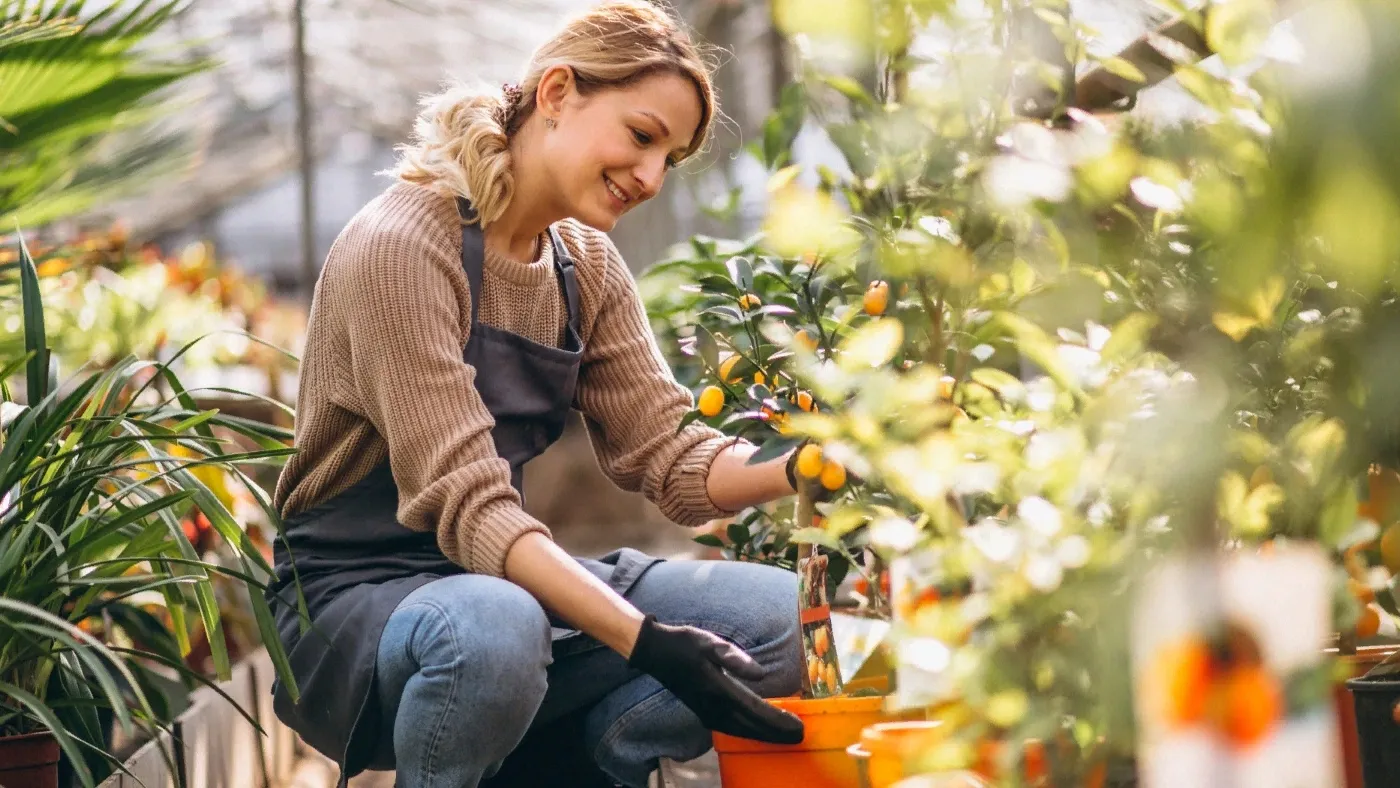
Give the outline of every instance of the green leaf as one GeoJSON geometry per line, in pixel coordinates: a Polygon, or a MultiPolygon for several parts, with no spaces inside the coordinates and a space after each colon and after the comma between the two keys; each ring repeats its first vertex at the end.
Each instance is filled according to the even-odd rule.
{"type": "Polygon", "coordinates": [[[1124,79],[1138,83],[1146,83],[1146,75],[1133,63],[1123,58],[1114,56],[1101,60],[1101,65],[1109,72],[1124,79]]]}
{"type": "Polygon", "coordinates": [[[829,74],[821,76],[822,82],[833,88],[847,98],[865,107],[874,106],[874,100],[868,93],[856,80],[844,75],[829,74]]]}
{"type": "Polygon", "coordinates": [[[713,548],[724,548],[724,543],[720,538],[712,534],[699,534],[691,539],[692,541],[701,545],[713,548]]]}
{"type": "Polygon", "coordinates": [[[740,292],[747,292],[753,288],[753,272],[750,260],[744,256],[732,256],[726,262],[726,266],[730,279],[740,292]]]}
{"type": "Polygon", "coordinates": [[[840,550],[840,541],[822,528],[810,526],[796,529],[789,535],[789,542],[796,544],[809,544],[828,548],[832,550],[840,550]]]}
{"type": "Polygon", "coordinates": [[[770,461],[783,456],[798,446],[803,438],[795,437],[781,436],[768,439],[747,459],[745,465],[754,465],[770,461]]]}
{"type": "Polygon", "coordinates": [[[21,233],[17,242],[19,251],[23,313],[23,323],[26,353],[31,355],[27,372],[27,388],[28,402],[32,407],[43,401],[51,389],[49,385],[49,354],[46,343],[43,304],[39,289],[37,272],[21,233]]]}
{"type": "Polygon", "coordinates": [[[751,538],[750,532],[747,526],[739,523],[732,523],[727,526],[726,531],[728,537],[731,543],[736,546],[744,545],[748,544],[751,538]]]}

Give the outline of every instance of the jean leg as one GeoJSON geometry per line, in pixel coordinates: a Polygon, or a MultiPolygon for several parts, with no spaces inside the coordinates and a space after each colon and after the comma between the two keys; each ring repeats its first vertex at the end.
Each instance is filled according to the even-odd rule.
{"type": "Polygon", "coordinates": [[[481,575],[456,575],[436,580],[413,591],[393,612],[379,642],[376,668],[379,698],[386,719],[394,720],[393,736],[398,788],[475,788],[521,741],[546,693],[546,672],[551,660],[549,623],[542,607],[525,590],[505,580],[481,575]]]}
{"type": "MultiPolygon", "coordinates": [[[[764,698],[790,695],[800,690],[802,664],[797,615],[797,586],[795,574],[775,567],[722,561],[669,561],[649,569],[628,597],[643,612],[655,615],[662,623],[692,625],[715,633],[739,645],[766,669],[765,677],[749,686],[764,698]]],[[[600,767],[627,786],[643,788],[662,756],[684,761],[704,754],[712,745],[711,735],[689,709],[649,676],[637,676],[608,694],[590,710],[584,725],[585,742],[600,767]]]]}

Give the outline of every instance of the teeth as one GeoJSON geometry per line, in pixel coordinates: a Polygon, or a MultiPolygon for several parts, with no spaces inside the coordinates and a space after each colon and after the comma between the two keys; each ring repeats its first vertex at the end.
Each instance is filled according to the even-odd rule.
{"type": "Polygon", "coordinates": [[[628,202],[631,200],[626,193],[622,191],[609,179],[605,175],[604,179],[607,186],[611,193],[623,202],[628,202]]]}

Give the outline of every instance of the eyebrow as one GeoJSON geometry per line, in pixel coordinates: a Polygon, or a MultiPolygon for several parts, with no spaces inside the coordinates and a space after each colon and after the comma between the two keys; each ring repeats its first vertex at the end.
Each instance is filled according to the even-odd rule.
{"type": "MultiPolygon", "coordinates": [[[[639,110],[639,113],[651,119],[658,124],[665,137],[671,137],[671,133],[669,127],[661,117],[652,111],[646,110],[639,110]]],[[[676,149],[679,152],[684,152],[688,146],[683,145],[676,149]]]]}

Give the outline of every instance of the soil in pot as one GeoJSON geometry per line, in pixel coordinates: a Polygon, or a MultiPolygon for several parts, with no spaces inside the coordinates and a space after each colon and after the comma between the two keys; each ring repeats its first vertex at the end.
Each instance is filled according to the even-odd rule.
{"type": "Polygon", "coordinates": [[[776,745],[715,733],[714,744],[719,760],[721,779],[724,788],[766,788],[788,785],[810,788],[859,788],[861,784],[856,762],[847,754],[847,748],[858,741],[864,728],[904,716],[917,717],[923,713],[919,710],[906,715],[892,715],[884,710],[886,698],[881,696],[837,697],[817,699],[781,698],[769,702],[802,718],[805,726],[805,739],[798,745],[776,745]]]}
{"type": "Polygon", "coordinates": [[[60,749],[55,738],[47,731],[6,737],[0,737],[0,786],[20,788],[58,788],[58,766],[60,749]]]}

